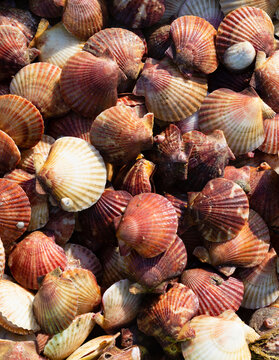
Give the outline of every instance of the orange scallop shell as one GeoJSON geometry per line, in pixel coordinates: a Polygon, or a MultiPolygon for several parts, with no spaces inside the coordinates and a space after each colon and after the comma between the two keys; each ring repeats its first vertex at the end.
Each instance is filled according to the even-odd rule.
{"type": "Polygon", "coordinates": [[[264,120],[264,125],[265,137],[264,141],[260,147],[258,149],[268,154],[278,154],[279,150],[279,115],[275,115],[275,117],[271,119],[268,119],[264,120]]]}
{"type": "Polygon", "coordinates": [[[20,162],[21,156],[20,152],[17,146],[13,140],[9,135],[4,132],[0,130],[0,174],[4,174],[9,171],[13,170],[18,164],[20,162]]]}

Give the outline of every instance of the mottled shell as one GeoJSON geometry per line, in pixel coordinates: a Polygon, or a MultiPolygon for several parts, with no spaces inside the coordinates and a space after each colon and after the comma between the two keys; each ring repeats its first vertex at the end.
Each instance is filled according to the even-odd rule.
{"type": "Polygon", "coordinates": [[[261,146],[258,149],[268,154],[278,154],[279,148],[279,119],[279,115],[275,115],[275,117],[271,119],[266,119],[264,122],[265,139],[261,146]]]}
{"type": "Polygon", "coordinates": [[[246,6],[252,6],[263,10],[272,18],[273,14],[274,15],[275,11],[279,5],[278,0],[220,0],[220,4],[223,12],[226,14],[238,8],[246,6]]]}
{"type": "MultiPolygon", "coordinates": [[[[173,241],[175,240],[178,223],[176,212],[171,203],[165,198],[158,194],[145,193],[137,195],[130,201],[123,216],[115,220],[116,230],[117,228],[116,234],[120,246],[132,248],[138,252],[141,256],[149,258],[157,256],[169,248],[173,241]]],[[[126,252],[123,248],[122,252],[126,252]]]]}
{"type": "Polygon", "coordinates": [[[231,180],[238,184],[245,192],[249,192],[251,190],[250,183],[250,170],[249,166],[244,166],[240,168],[237,168],[233,166],[226,166],[224,172],[224,178],[231,180]]]}
{"type": "Polygon", "coordinates": [[[34,63],[26,66],[17,73],[10,84],[10,89],[11,93],[24,97],[36,106],[44,117],[45,118],[64,115],[66,113],[70,110],[63,100],[61,95],[59,81],[60,83],[61,70],[58,66],[44,62],[40,62],[38,63],[34,63]]]}
{"type": "Polygon", "coordinates": [[[100,197],[104,190],[106,179],[106,169],[102,158],[94,147],[82,139],[71,137],[64,137],[59,139],[52,145],[51,150],[47,159],[38,173],[38,179],[43,185],[60,204],[63,210],[73,212],[79,211],[87,208],[93,205],[100,197]]]}
{"type": "Polygon", "coordinates": [[[240,187],[232,181],[221,178],[210,180],[200,193],[188,193],[188,206],[190,213],[199,230],[205,238],[210,241],[217,242],[227,241],[235,237],[241,231],[248,219],[249,213],[249,206],[247,197],[245,193],[240,187]]]}
{"type": "Polygon", "coordinates": [[[20,162],[21,156],[20,152],[17,146],[14,141],[9,135],[4,132],[0,130],[0,174],[2,175],[9,171],[13,170],[18,164],[20,162]]]}

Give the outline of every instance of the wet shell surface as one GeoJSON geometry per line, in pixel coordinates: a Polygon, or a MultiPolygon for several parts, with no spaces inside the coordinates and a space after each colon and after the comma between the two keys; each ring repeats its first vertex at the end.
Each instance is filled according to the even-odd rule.
{"type": "Polygon", "coordinates": [[[51,150],[47,159],[38,173],[39,180],[59,203],[63,210],[73,212],[80,211],[93,205],[99,198],[103,192],[106,180],[106,169],[102,158],[94,147],[82,139],[71,137],[64,137],[59,139],[52,145],[51,150]]]}

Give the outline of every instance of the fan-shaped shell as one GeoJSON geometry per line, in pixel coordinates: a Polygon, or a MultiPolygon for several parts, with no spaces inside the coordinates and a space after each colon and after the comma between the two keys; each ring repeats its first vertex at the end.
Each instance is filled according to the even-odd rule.
{"type": "Polygon", "coordinates": [[[170,30],[170,34],[174,44],[166,51],[166,55],[170,56],[181,71],[181,72],[187,76],[191,76],[193,72],[199,72],[207,74],[214,72],[218,66],[217,53],[216,55],[215,44],[216,30],[211,24],[202,18],[197,16],[182,16],[172,22],[170,30]]]}
{"type": "Polygon", "coordinates": [[[170,59],[166,58],[159,61],[149,58],[146,62],[140,77],[133,91],[134,94],[145,97],[146,106],[149,112],[153,112],[155,117],[166,122],[177,122],[195,113],[200,107],[207,93],[207,83],[206,78],[201,75],[195,75],[188,79],[184,77],[170,59]]]}
{"type": "Polygon", "coordinates": [[[71,57],[64,66],[62,72],[60,84],[62,96],[67,104],[74,110],[86,117],[95,117],[104,110],[116,104],[117,100],[118,72],[118,66],[114,61],[108,58],[99,58],[85,51],[76,54],[71,57]]]}
{"type": "Polygon", "coordinates": [[[209,181],[200,193],[188,193],[188,208],[193,219],[197,224],[199,230],[205,238],[210,241],[217,242],[227,241],[237,236],[244,226],[248,219],[249,213],[249,206],[248,199],[245,193],[240,187],[232,181],[220,178],[209,181]]]}
{"type": "Polygon", "coordinates": [[[9,135],[4,132],[0,130],[0,174],[4,174],[9,171],[13,170],[20,161],[21,157],[20,152],[18,148],[13,140],[9,135]]]}
{"type": "Polygon", "coordinates": [[[258,149],[268,154],[278,154],[279,148],[279,115],[275,115],[275,117],[271,119],[266,119],[264,122],[265,139],[261,146],[258,149]]]}
{"type": "Polygon", "coordinates": [[[69,111],[69,107],[64,102],[61,96],[59,82],[60,82],[61,70],[58,66],[44,62],[37,63],[34,63],[26,66],[17,73],[10,84],[10,89],[11,93],[24,97],[37,107],[45,118],[62,115],[69,111]]]}
{"type": "Polygon", "coordinates": [[[62,248],[57,245],[52,238],[39,231],[33,232],[18,243],[9,256],[8,264],[12,274],[16,281],[26,288],[33,289],[39,289],[38,278],[45,275],[58,267],[65,268],[67,261],[66,255],[62,248]]]}
{"type": "Polygon", "coordinates": [[[99,199],[104,190],[106,179],[106,169],[102,158],[94,147],[82,139],[71,137],[64,137],[59,139],[52,145],[51,150],[47,159],[38,173],[38,178],[42,183],[60,204],[63,210],[73,212],[82,210],[91,206],[99,199]]]}
{"type": "Polygon", "coordinates": [[[263,113],[262,109],[263,105],[262,101],[258,96],[244,90],[243,92],[237,93],[228,89],[220,89],[212,92],[205,100],[201,107],[199,114],[199,126],[203,133],[208,134],[217,129],[222,130],[229,146],[235,155],[243,154],[256,149],[263,143],[264,139],[263,117],[263,113]]]}
{"type": "Polygon", "coordinates": [[[62,15],[63,8],[61,6],[57,6],[56,3],[58,1],[52,0],[44,0],[43,2],[40,0],[29,0],[29,7],[32,12],[38,16],[42,17],[51,18],[56,18],[62,15]]]}
{"type": "Polygon", "coordinates": [[[116,235],[120,244],[124,243],[138,252],[141,256],[149,258],[156,256],[167,250],[175,239],[178,225],[178,221],[175,209],[167,199],[158,194],[144,193],[145,194],[140,194],[131,199],[124,214],[116,224],[117,230],[116,235]]]}
{"type": "Polygon", "coordinates": [[[278,0],[220,0],[220,4],[223,12],[226,14],[238,8],[240,8],[246,6],[252,6],[263,10],[272,18],[273,14],[274,15],[275,11],[279,5],[278,0]]]}

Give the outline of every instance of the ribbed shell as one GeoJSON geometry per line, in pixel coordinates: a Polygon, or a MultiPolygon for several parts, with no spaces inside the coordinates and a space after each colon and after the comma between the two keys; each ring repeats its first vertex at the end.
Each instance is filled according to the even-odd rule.
{"type": "Polygon", "coordinates": [[[180,17],[186,15],[192,15],[197,16],[206,20],[217,29],[221,22],[224,16],[221,10],[220,5],[218,0],[198,0],[200,1],[192,0],[184,0],[184,4],[180,8],[178,15],[180,17]]]}
{"type": "Polygon", "coordinates": [[[0,179],[0,236],[5,248],[7,248],[26,231],[27,227],[28,227],[31,215],[31,209],[29,201],[27,196],[20,186],[8,180],[4,179],[0,179]]]}
{"type": "Polygon", "coordinates": [[[240,187],[232,181],[221,178],[217,178],[209,181],[200,193],[188,193],[188,207],[191,215],[199,230],[205,238],[210,241],[217,242],[227,241],[237,236],[244,226],[248,219],[249,213],[249,206],[248,199],[245,193],[240,187]]]}
{"type": "Polygon", "coordinates": [[[104,110],[116,104],[117,100],[118,72],[118,66],[114,61],[108,58],[98,58],[89,53],[84,51],[76,54],[71,57],[64,66],[62,72],[60,84],[62,95],[65,101],[73,110],[86,117],[94,118],[104,110]]]}
{"type": "Polygon", "coordinates": [[[279,148],[279,115],[275,115],[275,117],[271,119],[266,119],[264,122],[265,139],[263,143],[258,149],[268,154],[278,154],[279,148]]]}
{"type": "Polygon", "coordinates": [[[51,360],[63,360],[77,349],[81,346],[84,341],[94,328],[95,322],[93,318],[94,314],[92,313],[88,313],[86,314],[80,315],[75,318],[70,325],[70,326],[61,332],[53,336],[48,342],[44,348],[44,355],[48,357],[51,360]]]}
{"type": "Polygon", "coordinates": [[[182,16],[172,22],[170,32],[173,42],[169,49],[166,51],[166,55],[170,56],[177,65],[182,73],[191,77],[194,72],[198,72],[208,74],[214,72],[218,66],[218,62],[215,47],[216,30],[210,23],[198,16],[182,16]]]}
{"type": "Polygon", "coordinates": [[[123,258],[126,265],[129,276],[138,283],[143,286],[150,289],[154,288],[167,279],[173,278],[180,275],[185,268],[187,263],[187,254],[185,246],[182,240],[178,236],[172,244],[167,251],[160,255],[149,259],[143,258],[134,251],[129,255],[123,258]]]}
{"type": "Polygon", "coordinates": [[[147,33],[147,43],[148,53],[149,57],[151,57],[155,59],[161,59],[165,56],[165,52],[169,47],[171,43],[170,30],[170,25],[163,25],[159,24],[161,25],[156,25],[150,29],[147,33]]]}
{"type": "Polygon", "coordinates": [[[272,18],[279,4],[278,0],[220,0],[220,4],[223,12],[226,14],[238,8],[246,6],[252,6],[263,10],[272,18]]]}
{"type": "Polygon", "coordinates": [[[4,274],[5,266],[5,251],[2,240],[0,238],[0,278],[1,280],[4,274]]]}
{"type": "Polygon", "coordinates": [[[66,29],[71,33],[82,40],[86,40],[95,33],[99,31],[106,26],[107,18],[107,8],[105,0],[68,0],[65,5],[63,13],[62,21],[66,29]]]}
{"type": "Polygon", "coordinates": [[[134,319],[135,319],[140,309],[141,302],[142,296],[138,294],[136,295],[130,293],[129,288],[132,283],[129,280],[125,279],[117,282],[108,288],[103,295],[102,300],[103,315],[97,313],[94,318],[97,324],[101,326],[105,331],[111,331],[116,328],[120,328],[130,323],[134,319]]]}
{"type": "Polygon", "coordinates": [[[240,168],[237,168],[233,166],[226,166],[224,172],[224,178],[234,181],[236,183],[247,193],[251,190],[250,183],[250,170],[249,166],[244,166],[240,168]]]}
{"type": "Polygon", "coordinates": [[[59,6],[56,5],[56,1],[54,0],[43,0],[45,1],[37,0],[29,0],[29,7],[32,12],[38,16],[42,17],[51,18],[56,18],[61,16],[62,14],[63,8],[59,6]]]}
{"type": "Polygon", "coordinates": [[[0,128],[5,132],[13,139],[17,146],[24,148],[29,148],[36,145],[41,138],[44,130],[44,125],[42,117],[40,113],[34,105],[29,101],[20,96],[8,94],[0,96],[0,128]]]}
{"type": "Polygon", "coordinates": [[[43,32],[40,36],[36,38],[36,48],[40,49],[39,60],[42,62],[47,62],[53,64],[62,68],[70,57],[76,53],[82,50],[84,42],[78,39],[67,31],[61,22],[43,32]]]}
{"type": "Polygon", "coordinates": [[[63,278],[71,280],[76,288],[78,295],[78,305],[77,314],[82,314],[87,313],[91,311],[99,305],[101,301],[101,292],[100,288],[97,283],[96,279],[94,275],[91,271],[80,268],[76,268],[78,269],[67,270],[62,273],[61,278],[63,278]]]}
{"type": "Polygon", "coordinates": [[[34,63],[26,66],[17,73],[10,84],[10,89],[11,93],[24,97],[35,105],[39,110],[43,116],[45,118],[64,115],[66,113],[70,110],[63,100],[61,95],[59,81],[60,83],[61,70],[58,66],[44,62],[37,63],[34,63]]]}
{"type": "Polygon", "coordinates": [[[245,90],[241,94],[228,89],[220,89],[214,91],[206,98],[201,107],[199,114],[199,126],[202,132],[208,134],[217,129],[219,129],[223,131],[229,146],[235,155],[244,154],[257,148],[263,143],[264,139],[263,117],[262,106],[262,100],[257,96],[249,93],[245,90]]]}
{"type": "Polygon", "coordinates": [[[36,319],[40,325],[41,329],[48,334],[55,334],[60,332],[68,327],[77,314],[78,304],[78,293],[72,281],[67,279],[65,279],[49,273],[45,277],[39,290],[36,294],[33,303],[33,309],[36,319]]]}
{"type": "Polygon", "coordinates": [[[30,234],[18,243],[9,256],[8,264],[13,276],[19,284],[26,288],[33,289],[39,289],[38,278],[45,275],[58,267],[64,270],[67,260],[64,250],[54,242],[54,240],[38,230],[30,234]]]}
{"type": "Polygon", "coordinates": [[[13,140],[9,135],[4,132],[0,130],[0,174],[4,174],[9,171],[13,170],[18,164],[20,162],[21,156],[20,152],[17,146],[13,140]]]}
{"type": "Polygon", "coordinates": [[[254,47],[256,51],[264,51],[269,57],[275,50],[274,27],[270,18],[264,11],[255,7],[241,7],[228,14],[221,23],[218,29],[216,40],[216,47],[217,53],[221,61],[223,61],[223,57],[226,50],[233,45],[240,42],[249,41],[254,47]]]}
{"type": "Polygon", "coordinates": [[[239,271],[239,275],[244,284],[244,295],[243,300],[241,306],[248,309],[256,309],[267,306],[274,302],[279,296],[279,284],[277,276],[276,267],[277,256],[274,250],[275,249],[271,249],[264,259],[262,263],[255,267],[250,269],[244,269],[239,271]]]}
{"type": "Polygon", "coordinates": [[[32,310],[32,306],[34,295],[22,287],[12,281],[0,279],[0,324],[6,329],[12,332],[19,334],[27,334],[35,332],[39,330],[40,328],[36,321],[32,310]]]}
{"type": "Polygon", "coordinates": [[[187,194],[181,194],[181,193],[173,195],[165,192],[164,196],[171,202],[174,207],[175,208],[178,219],[178,228],[177,232],[179,236],[180,235],[183,234],[188,227],[184,218],[185,218],[186,213],[188,204],[187,201],[187,194]]]}
{"type": "Polygon", "coordinates": [[[175,209],[167,199],[158,194],[145,193],[143,194],[136,195],[129,203],[124,214],[118,224],[116,235],[118,239],[119,243],[123,243],[137,251],[143,257],[151,258],[156,256],[167,250],[175,239],[178,225],[178,220],[175,209]]]}
{"type": "Polygon", "coordinates": [[[199,109],[207,94],[207,79],[201,75],[192,76],[190,79],[185,79],[176,66],[172,63],[170,59],[166,58],[159,61],[149,58],[146,62],[140,77],[133,91],[134,95],[145,96],[146,106],[149,112],[153,112],[155,117],[166,122],[177,122],[193,114],[199,109]]]}
{"type": "Polygon", "coordinates": [[[164,13],[165,9],[165,1],[163,0],[113,0],[112,10],[112,15],[119,21],[124,24],[128,27],[135,28],[140,28],[149,27],[159,21],[164,13]]]}
{"type": "Polygon", "coordinates": [[[64,137],[59,139],[52,145],[51,150],[47,159],[43,166],[39,171],[38,178],[60,204],[63,210],[73,212],[79,211],[87,208],[93,205],[99,198],[102,194],[104,190],[106,179],[106,169],[102,158],[97,150],[91,145],[82,139],[71,137],[64,137]]]}
{"type": "Polygon", "coordinates": [[[146,114],[143,118],[139,118],[132,108],[125,106],[114,106],[102,112],[93,122],[90,132],[90,138],[91,142],[100,152],[106,162],[115,163],[123,163],[136,158],[140,152],[151,148],[153,143],[153,123],[154,115],[150,113],[146,114]]]}

